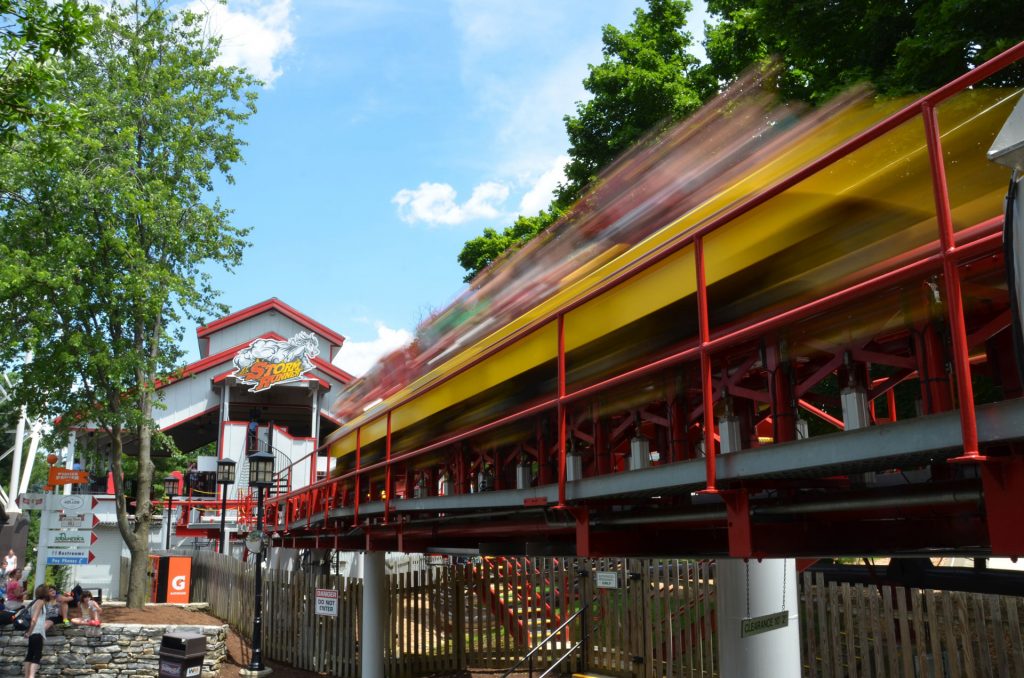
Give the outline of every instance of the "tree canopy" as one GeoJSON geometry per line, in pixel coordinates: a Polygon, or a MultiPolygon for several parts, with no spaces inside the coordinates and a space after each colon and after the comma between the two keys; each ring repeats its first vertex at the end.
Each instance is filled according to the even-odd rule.
{"type": "Polygon", "coordinates": [[[599,64],[590,66],[588,75],[583,82],[585,88],[593,97],[576,105],[576,114],[564,118],[570,144],[569,159],[565,169],[566,183],[560,187],[558,198],[562,204],[572,203],[604,167],[656,126],[682,118],[698,109],[704,99],[692,72],[700,65],[698,59],[687,51],[694,46],[692,36],[686,30],[686,16],[693,9],[690,0],[649,0],[648,9],[637,8],[630,30],[622,31],[610,25],[604,26],[602,35],[604,60],[599,64]]]}
{"type": "MultiPolygon", "coordinates": [[[[707,0],[712,20],[705,25],[706,63],[701,63],[687,51],[693,45],[685,20],[692,6],[688,0],[647,0],[646,7],[635,10],[633,24],[626,31],[610,26],[603,27],[604,60],[591,68],[583,84],[593,98],[577,104],[575,114],[564,118],[570,145],[566,176],[547,214],[566,212],[596,175],[621,153],[662,124],[685,118],[750,67],[773,65],[778,74],[776,81],[781,97],[821,103],[851,85],[867,82],[882,94],[902,94],[932,90],[1024,39],[1024,15],[1011,0],[907,0],[899,3],[888,0],[707,0]]],[[[482,235],[468,241],[458,258],[469,280],[507,249],[521,246],[528,237],[514,225],[501,231],[490,226],[482,235]]],[[[1003,80],[1019,84],[1024,81],[1024,67],[1019,65],[1003,80]]]]}
{"type": "Polygon", "coordinates": [[[729,82],[751,65],[777,59],[781,65],[780,90],[784,96],[818,103],[854,84],[868,81],[881,93],[900,94],[925,91],[936,88],[1024,39],[1024,15],[1005,0],[911,0],[907,2],[890,2],[883,0],[847,0],[825,3],[808,0],[708,0],[708,10],[720,20],[707,27],[705,44],[708,58],[707,70],[720,82],[729,82]]]}
{"type": "Polygon", "coordinates": [[[207,36],[200,15],[169,12],[159,0],[112,3],[102,16],[84,54],[64,61],[67,77],[59,95],[83,112],[73,129],[56,130],[45,124],[29,124],[19,131],[0,174],[20,191],[8,199],[0,216],[0,328],[8,333],[0,347],[9,365],[20,352],[31,352],[35,358],[21,369],[20,399],[35,415],[60,416],[62,428],[86,421],[106,433],[117,498],[118,525],[132,556],[128,604],[142,605],[145,593],[154,445],[163,445],[153,420],[158,380],[170,378],[180,355],[180,320],[219,311],[207,271],[211,265],[238,265],[248,232],[232,225],[229,212],[210,196],[217,175],[231,181],[230,167],[241,159],[242,143],[235,130],[255,112],[254,78],[238,68],[215,65],[220,45],[207,36]],[[123,485],[123,456],[129,448],[137,458],[135,522],[129,522],[123,485]]]}
{"type": "Polygon", "coordinates": [[[75,0],[52,3],[42,0],[0,0],[0,101],[0,140],[7,139],[16,128],[44,115],[63,112],[59,102],[48,97],[60,76],[62,59],[70,56],[79,48],[91,25],[90,14],[75,0]]]}
{"type": "Polygon", "coordinates": [[[687,51],[693,44],[693,38],[686,30],[686,17],[692,8],[690,0],[649,0],[647,9],[635,9],[633,24],[624,31],[608,24],[603,29],[603,62],[589,67],[589,74],[582,84],[593,97],[577,104],[575,114],[564,117],[570,144],[565,172],[566,178],[548,209],[534,216],[520,216],[514,224],[501,230],[487,228],[482,235],[468,241],[458,256],[459,263],[467,272],[465,280],[470,280],[505,251],[522,245],[555,221],[575,202],[599,171],[657,125],[675,121],[695,111],[706,97],[707,79],[698,73],[699,61],[687,51]]]}

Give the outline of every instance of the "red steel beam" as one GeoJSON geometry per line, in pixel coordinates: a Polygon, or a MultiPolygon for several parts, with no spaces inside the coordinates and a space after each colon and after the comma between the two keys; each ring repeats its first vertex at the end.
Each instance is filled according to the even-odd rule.
{"type": "Polygon", "coordinates": [[[632,265],[610,276],[603,282],[561,308],[544,315],[508,336],[463,365],[433,382],[421,392],[410,394],[396,402],[391,409],[396,409],[428,390],[434,389],[485,360],[522,337],[535,331],[557,317],[567,313],[633,276],[647,269],[700,238],[732,221],[902,124],[917,116],[926,103],[932,106],[977,83],[1012,63],[1024,57],[1024,42],[1021,42],[967,73],[848,140],[804,167],[741,203],[726,210],[703,225],[667,241],[663,245],[632,265]]]}
{"type": "Polygon", "coordinates": [[[565,334],[564,319],[564,314],[558,316],[557,322],[558,384],[558,401],[557,405],[558,427],[558,467],[559,471],[558,482],[558,506],[566,506],[566,405],[564,401],[566,394],[565,334]]]}
{"type": "MultiPolygon", "coordinates": [[[[567,399],[582,397],[599,389],[594,385],[573,394],[564,392],[564,315],[623,281],[654,265],[692,242],[697,250],[698,284],[698,305],[704,304],[700,351],[705,390],[705,444],[708,456],[708,490],[714,489],[714,451],[707,439],[714,439],[713,395],[710,391],[710,352],[814,313],[887,284],[892,284],[941,264],[946,274],[947,287],[956,286],[957,309],[950,308],[951,319],[963,325],[962,304],[959,297],[959,279],[956,262],[983,250],[998,234],[981,238],[962,247],[956,246],[951,220],[934,105],[1024,56],[1023,42],[852,138],[798,171],[699,227],[668,242],[645,258],[618,273],[562,308],[534,321],[428,387],[432,389],[485,360],[498,351],[539,328],[557,316],[560,327],[560,361],[563,371],[557,403],[563,410],[567,399]],[[919,114],[925,119],[940,221],[943,251],[778,315],[711,338],[707,321],[706,281],[703,257],[703,236],[744,214],[919,114]]],[[[969,379],[961,379],[959,371],[969,371],[968,359],[957,354],[958,384],[961,394],[965,449],[968,457],[978,458],[976,427],[969,379]]],[[[625,374],[601,382],[606,388],[629,379],[625,374]]],[[[630,372],[632,378],[655,370],[653,364],[630,372]]],[[[668,358],[681,362],[691,355],[692,348],[668,358]]],[[[480,432],[494,428],[499,423],[493,422],[473,430],[480,432]]],[[[411,394],[391,407],[398,407],[420,394],[411,394]]],[[[372,470],[376,465],[362,469],[358,468],[346,477],[372,470]]],[[[446,439],[429,447],[436,449],[452,442],[446,439]]],[[[428,451],[423,448],[400,457],[405,458],[428,451]]],[[[523,411],[512,416],[518,418],[528,415],[523,411]]],[[[564,456],[564,437],[560,457],[564,456]]],[[[564,499],[564,486],[559,494],[564,499]]]]}
{"type": "Polygon", "coordinates": [[[937,113],[931,101],[922,105],[936,209],[942,246],[942,257],[944,284],[947,298],[947,306],[953,346],[953,360],[956,377],[964,452],[963,460],[978,460],[981,456],[979,451],[977,426],[970,370],[969,355],[959,272],[955,258],[956,246],[937,113]]]}
{"type": "Polygon", "coordinates": [[[695,240],[695,254],[701,370],[704,418],[705,463],[706,481],[705,492],[712,493],[717,492],[716,481],[715,427],[713,405],[714,400],[711,358],[711,352],[708,345],[710,333],[703,237],[695,240]]]}

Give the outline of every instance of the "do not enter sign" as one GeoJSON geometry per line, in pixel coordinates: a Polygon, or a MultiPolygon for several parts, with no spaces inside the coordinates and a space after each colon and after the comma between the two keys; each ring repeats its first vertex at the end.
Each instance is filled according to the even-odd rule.
{"type": "Polygon", "coordinates": [[[325,589],[317,588],[315,591],[315,614],[321,616],[325,616],[338,617],[338,603],[339,595],[338,591],[331,589],[325,589]]]}

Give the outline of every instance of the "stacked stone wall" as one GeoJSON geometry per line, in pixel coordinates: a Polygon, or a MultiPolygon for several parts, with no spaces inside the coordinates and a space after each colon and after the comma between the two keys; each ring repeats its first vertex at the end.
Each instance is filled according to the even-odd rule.
{"type": "MultiPolygon", "coordinates": [[[[38,676],[65,676],[158,677],[161,638],[166,633],[184,632],[204,634],[207,639],[207,649],[200,678],[216,678],[226,655],[227,626],[168,625],[162,626],[131,624],[106,623],[99,627],[77,626],[55,628],[48,632],[38,676]]],[[[0,629],[0,676],[21,676],[28,642],[23,632],[14,631],[10,626],[0,629]]]]}

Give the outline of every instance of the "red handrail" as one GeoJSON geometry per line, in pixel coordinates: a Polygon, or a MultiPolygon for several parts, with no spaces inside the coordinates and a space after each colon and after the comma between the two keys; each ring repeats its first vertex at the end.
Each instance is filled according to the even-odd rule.
{"type": "MultiPolygon", "coordinates": [[[[678,235],[614,274],[567,304],[532,321],[445,375],[400,399],[355,427],[357,439],[355,470],[314,485],[328,486],[384,468],[389,478],[392,465],[553,407],[564,413],[565,406],[578,399],[664,367],[700,356],[704,396],[706,467],[706,490],[715,491],[715,454],[714,441],[713,398],[710,381],[710,356],[717,350],[872,290],[941,266],[944,275],[954,347],[953,360],[957,377],[965,460],[979,460],[977,432],[957,263],[962,259],[992,248],[999,240],[998,232],[971,241],[964,232],[953,232],[948,192],[942,159],[941,138],[934,106],[1024,57],[1024,41],[865,130],[785,178],[729,208],[697,228],[678,235]],[[706,236],[920,114],[924,120],[939,228],[939,251],[874,278],[747,325],[713,333],[708,323],[706,278],[704,274],[703,240],[706,236]],[[694,244],[699,319],[700,323],[697,343],[658,361],[569,393],[564,386],[564,315],[690,245],[694,244]],[[559,389],[558,396],[475,428],[392,457],[388,426],[386,461],[361,466],[360,443],[362,428],[386,416],[389,422],[393,411],[483,362],[516,341],[553,321],[559,321],[559,389]]],[[[559,504],[565,504],[565,444],[559,443],[559,504]]],[[[310,489],[306,488],[277,498],[282,503],[310,489]]],[[[343,434],[340,430],[317,450],[328,447],[343,434]]],[[[355,492],[355,518],[358,522],[359,491],[355,492]]],[[[997,220],[989,220],[972,228],[976,230],[997,220]]],[[[385,494],[385,506],[389,508],[389,492],[385,494]]],[[[564,431],[559,428],[560,441],[564,441],[564,431]]]]}

